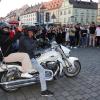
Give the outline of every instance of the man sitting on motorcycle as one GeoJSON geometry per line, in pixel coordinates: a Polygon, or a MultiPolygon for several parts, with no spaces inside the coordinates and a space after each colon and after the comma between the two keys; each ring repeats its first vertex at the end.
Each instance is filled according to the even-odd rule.
{"type": "Polygon", "coordinates": [[[10,35],[9,30],[10,29],[9,26],[4,26],[0,32],[1,32],[0,46],[2,51],[4,57],[2,57],[4,62],[8,63],[11,62],[21,62],[22,66],[22,72],[21,77],[30,78],[33,76],[28,73],[28,71],[29,73],[31,69],[32,71],[32,66],[31,61],[28,54],[26,53],[20,52],[12,53],[12,44],[13,40],[10,40],[10,38],[9,33],[10,35]]]}
{"type": "Polygon", "coordinates": [[[30,27],[27,29],[27,33],[26,33],[22,36],[20,37],[19,44],[19,51],[22,52],[28,53],[30,57],[34,70],[35,68],[39,73],[40,80],[41,86],[41,95],[44,96],[52,96],[53,94],[51,91],[47,90],[47,87],[45,77],[45,70],[35,59],[36,45],[37,45],[35,37],[35,33],[37,33],[36,29],[32,27],[30,27]]]}

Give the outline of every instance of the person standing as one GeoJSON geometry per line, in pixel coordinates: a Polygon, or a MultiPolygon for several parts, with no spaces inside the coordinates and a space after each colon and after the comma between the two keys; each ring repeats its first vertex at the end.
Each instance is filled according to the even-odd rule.
{"type": "Polygon", "coordinates": [[[98,27],[96,29],[96,38],[97,42],[96,40],[96,46],[99,47],[100,47],[100,25],[98,25],[98,27]]]}
{"type": "Polygon", "coordinates": [[[69,30],[69,34],[70,44],[71,48],[75,46],[75,29],[74,25],[70,25],[69,30]]]}
{"type": "Polygon", "coordinates": [[[80,24],[77,24],[75,27],[75,42],[76,46],[79,46],[80,40],[80,35],[81,29],[80,28],[80,24]]]}
{"type": "Polygon", "coordinates": [[[66,27],[66,35],[65,40],[65,44],[69,46],[70,39],[69,38],[69,25],[70,27],[69,23],[66,27]]]}
{"type": "Polygon", "coordinates": [[[96,27],[94,22],[91,23],[93,24],[91,24],[89,29],[90,35],[90,37],[89,46],[93,46],[94,48],[95,44],[95,35],[96,27]]]}
{"type": "Polygon", "coordinates": [[[85,48],[87,45],[87,35],[88,33],[86,25],[85,27],[84,25],[81,29],[81,35],[80,42],[80,46],[85,48]]]}

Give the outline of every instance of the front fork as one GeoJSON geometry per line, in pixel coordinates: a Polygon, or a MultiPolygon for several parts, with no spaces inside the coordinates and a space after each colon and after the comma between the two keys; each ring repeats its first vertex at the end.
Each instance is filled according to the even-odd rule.
{"type": "Polygon", "coordinates": [[[59,68],[60,70],[59,74],[62,75],[63,69],[64,67],[71,68],[73,66],[71,62],[67,59],[66,60],[64,59],[59,58],[58,60],[59,64],[59,68]]]}

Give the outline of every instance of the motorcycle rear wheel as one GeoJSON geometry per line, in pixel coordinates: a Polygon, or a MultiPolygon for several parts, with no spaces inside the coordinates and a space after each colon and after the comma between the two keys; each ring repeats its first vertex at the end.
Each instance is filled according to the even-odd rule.
{"type": "MultiPolygon", "coordinates": [[[[13,81],[14,79],[14,75],[7,76],[7,73],[4,73],[1,78],[1,83],[6,82],[13,81]]],[[[1,86],[2,89],[7,92],[13,92],[18,90],[20,88],[6,88],[5,86],[1,86]]]]}
{"type": "Polygon", "coordinates": [[[74,68],[73,66],[68,68],[69,67],[65,67],[63,71],[66,77],[73,77],[77,76],[80,72],[81,68],[81,65],[79,61],[77,60],[75,61],[74,62],[74,68]]]}

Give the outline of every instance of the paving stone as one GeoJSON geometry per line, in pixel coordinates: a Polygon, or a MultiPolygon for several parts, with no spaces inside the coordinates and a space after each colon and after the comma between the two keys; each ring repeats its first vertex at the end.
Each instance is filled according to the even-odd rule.
{"type": "Polygon", "coordinates": [[[84,97],[86,99],[87,99],[92,96],[88,94],[85,94],[81,96],[84,97]]]}
{"type": "Polygon", "coordinates": [[[84,92],[89,93],[91,93],[93,91],[89,89],[85,89],[84,92]]]}
{"type": "Polygon", "coordinates": [[[0,95],[0,100],[8,100],[6,95],[2,95],[1,97],[0,95]]]}
{"type": "Polygon", "coordinates": [[[74,96],[78,94],[76,91],[70,91],[70,95],[74,96]]]}
{"type": "Polygon", "coordinates": [[[47,97],[41,97],[43,96],[39,97],[35,100],[47,100],[47,97]]]}
{"type": "Polygon", "coordinates": [[[91,90],[94,92],[100,89],[96,87],[92,87],[91,90]]]}
{"type": "Polygon", "coordinates": [[[100,95],[94,98],[96,98],[96,100],[100,100],[100,95]]]}
{"type": "Polygon", "coordinates": [[[26,98],[22,93],[18,93],[14,95],[16,99],[17,100],[26,100],[26,98]]]}
{"type": "Polygon", "coordinates": [[[95,92],[92,92],[90,95],[94,97],[98,96],[99,95],[95,92]]]}
{"type": "MultiPolygon", "coordinates": [[[[92,97],[91,97],[86,100],[98,100],[96,98],[92,97]]],[[[100,100],[100,99],[99,98],[99,100],[100,100]]]]}
{"type": "Polygon", "coordinates": [[[75,99],[79,100],[83,98],[82,95],[78,95],[74,96],[75,99]]]}
{"type": "Polygon", "coordinates": [[[47,100],[55,100],[57,99],[53,96],[54,97],[48,97],[47,100]]]}
{"type": "Polygon", "coordinates": [[[66,100],[66,97],[60,96],[56,97],[57,100],[66,100]]]}
{"type": "Polygon", "coordinates": [[[32,97],[32,98],[27,99],[29,100],[36,100],[36,98],[32,97]]]}
{"type": "Polygon", "coordinates": [[[69,96],[69,93],[67,91],[63,91],[65,92],[62,92],[62,94],[65,98],[65,96],[69,96]]]}
{"type": "Polygon", "coordinates": [[[75,100],[73,96],[69,96],[65,98],[67,99],[65,100],[75,100]]]}
{"type": "Polygon", "coordinates": [[[7,100],[16,100],[15,96],[11,94],[7,94],[7,100]]]}

